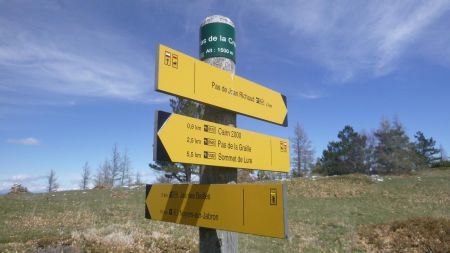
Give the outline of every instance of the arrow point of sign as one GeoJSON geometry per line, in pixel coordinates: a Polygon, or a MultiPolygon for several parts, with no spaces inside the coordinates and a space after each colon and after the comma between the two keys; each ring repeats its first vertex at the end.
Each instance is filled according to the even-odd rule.
{"type": "Polygon", "coordinates": [[[167,151],[162,142],[158,134],[160,129],[161,129],[166,121],[167,121],[171,114],[163,111],[157,111],[155,117],[155,130],[156,128],[154,139],[154,160],[157,161],[171,161],[167,151]]]}
{"type": "Polygon", "coordinates": [[[146,187],[146,191],[145,200],[146,198],[145,205],[145,218],[147,219],[151,219],[151,215],[149,209],[149,207],[147,205],[147,199],[149,194],[151,190],[152,185],[147,184],[146,187]]]}
{"type": "Polygon", "coordinates": [[[286,112],[284,120],[282,126],[287,127],[288,125],[288,114],[287,107],[288,109],[287,104],[287,97],[285,95],[281,94],[286,110],[286,112]]]}

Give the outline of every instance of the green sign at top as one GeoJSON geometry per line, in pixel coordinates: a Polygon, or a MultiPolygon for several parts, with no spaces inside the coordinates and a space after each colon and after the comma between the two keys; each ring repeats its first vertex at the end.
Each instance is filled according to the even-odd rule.
{"type": "Polygon", "coordinates": [[[200,59],[202,60],[213,57],[224,57],[230,59],[235,63],[235,50],[236,46],[235,39],[235,31],[234,27],[228,24],[215,22],[217,23],[210,23],[205,25],[200,28],[200,59]]]}

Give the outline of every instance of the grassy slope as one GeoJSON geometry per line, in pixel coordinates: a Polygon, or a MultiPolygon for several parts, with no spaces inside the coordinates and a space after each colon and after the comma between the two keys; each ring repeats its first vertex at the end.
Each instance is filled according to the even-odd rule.
{"type": "MultiPolygon", "coordinates": [[[[299,179],[288,183],[288,206],[289,240],[281,240],[240,234],[239,246],[242,252],[333,252],[366,251],[359,239],[358,232],[362,225],[383,223],[415,217],[426,216],[450,218],[450,170],[430,170],[417,175],[385,177],[384,182],[374,183],[369,177],[357,175],[323,178],[316,180],[299,179]]],[[[8,195],[0,197],[0,252],[30,250],[61,245],[71,250],[82,249],[94,252],[111,251],[181,251],[197,251],[198,230],[194,227],[144,220],[143,215],[144,188],[128,190],[98,190],[62,192],[51,194],[8,195]]]]}

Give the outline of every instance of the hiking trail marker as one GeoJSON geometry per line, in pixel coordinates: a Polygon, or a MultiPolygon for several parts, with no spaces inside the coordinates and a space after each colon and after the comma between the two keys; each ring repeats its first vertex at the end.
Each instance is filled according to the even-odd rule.
{"type": "Polygon", "coordinates": [[[200,58],[203,62],[166,46],[158,45],[156,57],[155,90],[205,104],[201,119],[159,111],[155,112],[154,160],[178,163],[205,165],[200,168],[200,184],[155,184],[146,186],[145,217],[149,219],[195,226],[199,226],[199,252],[237,252],[238,244],[237,232],[286,239],[287,235],[287,218],[286,214],[287,186],[283,184],[237,184],[237,168],[285,172],[290,170],[289,144],[288,140],[236,128],[236,113],[259,119],[286,127],[288,123],[287,117],[288,113],[286,97],[282,94],[241,77],[235,75],[236,49],[234,23],[228,18],[217,14],[205,18],[200,28],[200,58]]]}
{"type": "Polygon", "coordinates": [[[287,235],[286,196],[287,186],[280,184],[155,184],[146,186],[146,218],[156,220],[201,227],[218,229],[285,239],[287,235]]]}
{"type": "Polygon", "coordinates": [[[178,96],[200,102],[232,111],[280,125],[287,126],[287,104],[285,96],[277,92],[236,75],[225,71],[170,48],[160,44],[156,60],[157,69],[156,74],[155,86],[156,91],[178,96]]]}
{"type": "Polygon", "coordinates": [[[157,111],[155,117],[155,128],[156,130],[154,154],[155,160],[160,161],[168,161],[181,163],[206,165],[236,168],[255,169],[271,171],[288,172],[290,168],[289,157],[289,147],[288,140],[261,134],[237,128],[176,114],[172,114],[165,112],[157,111]]]}

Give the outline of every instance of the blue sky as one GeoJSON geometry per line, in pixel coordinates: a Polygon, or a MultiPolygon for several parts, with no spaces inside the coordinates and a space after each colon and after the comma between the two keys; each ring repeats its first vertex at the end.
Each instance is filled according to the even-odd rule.
{"type": "Polygon", "coordinates": [[[436,139],[446,150],[450,150],[450,118],[448,102],[450,91],[450,35],[448,28],[450,21],[450,1],[440,1],[185,1],[0,1],[0,191],[8,188],[15,182],[23,183],[34,191],[42,190],[45,185],[45,177],[51,169],[55,170],[62,188],[69,189],[77,187],[83,163],[88,160],[93,170],[110,154],[112,146],[117,143],[122,150],[127,149],[135,172],[139,171],[147,183],[155,177],[146,164],[152,161],[153,117],[155,110],[170,110],[168,101],[170,97],[153,91],[154,82],[156,46],[161,43],[197,58],[199,44],[198,37],[199,25],[206,16],[218,14],[230,17],[236,25],[237,59],[237,74],[287,95],[290,125],[286,128],[241,116],[238,117],[238,127],[285,138],[292,136],[294,122],[301,122],[309,136],[318,155],[346,124],[352,125],[356,130],[369,132],[377,128],[381,119],[398,117],[411,137],[419,130],[436,139]]]}

